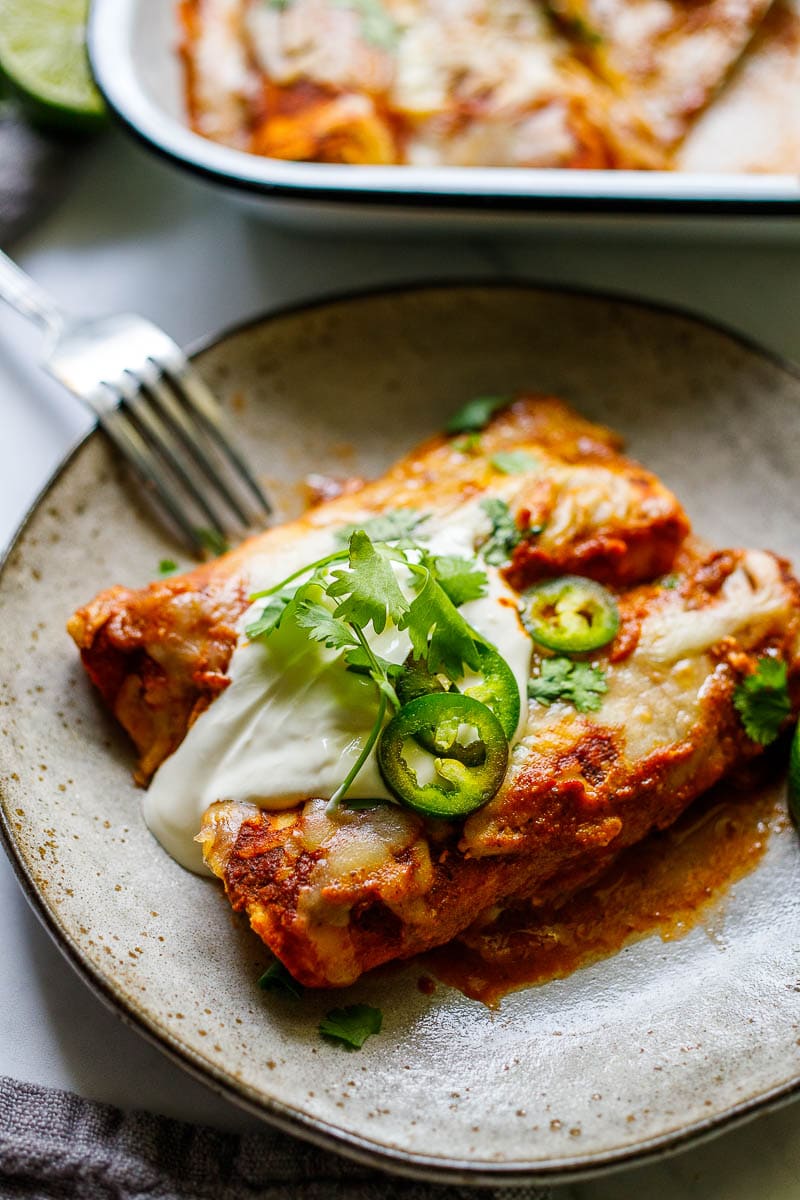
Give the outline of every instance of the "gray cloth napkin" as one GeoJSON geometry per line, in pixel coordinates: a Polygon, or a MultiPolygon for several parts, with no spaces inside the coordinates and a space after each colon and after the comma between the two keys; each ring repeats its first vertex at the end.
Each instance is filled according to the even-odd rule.
{"type": "Polygon", "coordinates": [[[0,246],[6,247],[23,233],[59,199],[72,173],[73,167],[82,156],[85,143],[71,138],[49,136],[28,126],[20,119],[11,103],[0,99],[0,246]]]}
{"type": "Polygon", "coordinates": [[[388,1176],[313,1147],[265,1126],[263,1131],[236,1135],[139,1112],[127,1113],[108,1105],[90,1102],[70,1093],[0,1077],[0,1196],[5,1200],[250,1200],[550,1200],[551,1192],[534,1188],[481,1188],[449,1187],[388,1176]]]}

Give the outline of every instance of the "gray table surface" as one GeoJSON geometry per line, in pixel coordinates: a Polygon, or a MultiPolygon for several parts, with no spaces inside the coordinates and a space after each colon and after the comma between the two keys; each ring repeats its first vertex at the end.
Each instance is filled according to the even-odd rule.
{"type": "MultiPolygon", "coordinates": [[[[680,235],[646,228],[632,232],[539,229],[522,236],[399,240],[395,237],[354,238],[303,234],[280,228],[157,163],[112,134],[91,153],[67,200],[15,250],[19,261],[72,309],[86,313],[127,309],[147,315],[188,345],[238,321],[291,303],[354,289],[434,279],[523,279],[619,291],[690,308],[739,329],[780,354],[800,360],[800,238],[719,231],[680,235]]],[[[0,855],[0,936],[4,949],[4,969],[0,974],[0,1074],[70,1089],[89,1097],[236,1129],[253,1128],[254,1120],[189,1078],[102,1007],[59,954],[30,911],[7,862],[0,855]]],[[[560,1190],[559,1200],[624,1200],[641,1194],[659,1200],[796,1200],[800,1193],[800,1105],[794,1104],[662,1162],[560,1190]]],[[[7,309],[0,312],[0,545],[4,547],[40,488],[90,422],[81,409],[42,374],[37,365],[38,335],[7,309]]]]}

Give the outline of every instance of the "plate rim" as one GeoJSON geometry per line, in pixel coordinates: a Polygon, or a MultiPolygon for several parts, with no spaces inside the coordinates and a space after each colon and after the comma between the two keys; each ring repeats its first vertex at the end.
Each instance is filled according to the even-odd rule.
{"type": "MultiPolygon", "coordinates": [[[[591,1162],[571,1155],[541,1167],[534,1163],[481,1163],[429,1155],[376,1143],[273,1099],[255,1098],[246,1087],[236,1086],[228,1076],[178,1042],[114,992],[70,936],[60,928],[23,861],[6,812],[6,797],[0,780],[0,841],[27,901],[60,952],[106,1008],[175,1063],[214,1092],[272,1126],[362,1164],[434,1183],[479,1187],[566,1184],[656,1162],[710,1139],[800,1098],[800,1075],[686,1128],[649,1138],[634,1146],[593,1155],[591,1162]]],[[[604,302],[688,321],[726,338],[800,382],[800,364],[729,324],[681,305],[638,297],[634,293],[517,279],[509,281],[458,278],[343,290],[326,296],[292,302],[231,323],[192,342],[186,353],[194,360],[233,338],[277,321],[347,304],[420,293],[486,291],[531,292],[604,302]]],[[[13,556],[30,523],[50,493],[86,445],[101,433],[95,424],[66,453],[32,501],[0,557],[0,591],[13,556]]]]}

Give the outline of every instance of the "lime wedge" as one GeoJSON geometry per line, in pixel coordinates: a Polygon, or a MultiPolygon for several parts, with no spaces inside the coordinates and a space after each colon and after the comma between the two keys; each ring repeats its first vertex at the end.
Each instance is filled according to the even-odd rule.
{"type": "Polygon", "coordinates": [[[93,128],[102,120],[105,111],[102,99],[91,78],[86,51],[86,22],[89,0],[0,0],[0,72],[33,117],[48,124],[77,130],[93,128]]]}

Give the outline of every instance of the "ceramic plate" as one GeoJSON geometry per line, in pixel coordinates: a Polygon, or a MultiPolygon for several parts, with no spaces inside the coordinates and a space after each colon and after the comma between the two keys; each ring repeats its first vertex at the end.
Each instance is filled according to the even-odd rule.
{"type": "MultiPolygon", "coordinates": [[[[53,935],[90,984],[126,1018],[209,1084],[284,1128],[373,1163],[449,1181],[562,1179],[662,1151],[790,1095],[799,1086],[800,848],[792,828],[772,836],[758,868],[736,885],[706,924],[670,944],[652,936],[564,980],[512,994],[494,1012],[440,985],[432,997],[420,993],[415,965],[357,983],[348,999],[380,1006],[385,1030],[356,1054],[319,1040],[316,1021],[342,994],[310,996],[301,1006],[271,1003],[255,985],[267,956],[242,919],[233,917],[216,883],[187,874],[163,852],[142,823],[129,746],[105,715],[85,679],[63,625],[73,609],[110,583],[144,584],[172,549],[136,503],[99,436],[91,436],[70,460],[35,509],[8,558],[0,583],[4,640],[0,751],[5,839],[23,884],[53,935]]],[[[630,449],[678,492],[700,532],[721,543],[766,545],[800,562],[800,377],[762,352],[684,315],[609,298],[517,287],[438,287],[352,298],[273,316],[224,337],[198,355],[198,366],[229,407],[232,420],[287,514],[298,510],[307,471],[376,473],[472,395],[527,389],[552,390],[628,436],[630,449]]]]}

